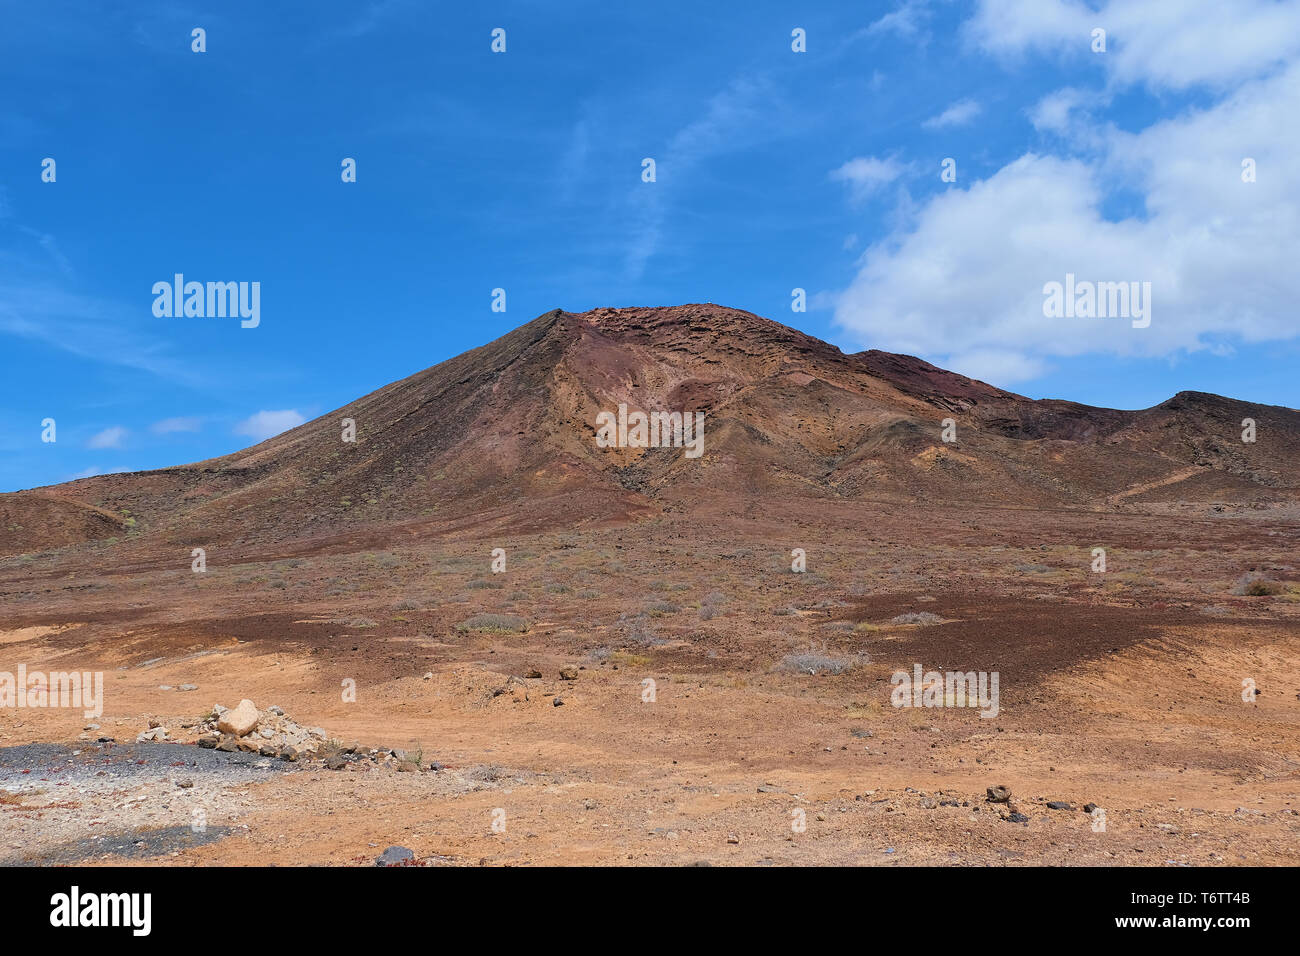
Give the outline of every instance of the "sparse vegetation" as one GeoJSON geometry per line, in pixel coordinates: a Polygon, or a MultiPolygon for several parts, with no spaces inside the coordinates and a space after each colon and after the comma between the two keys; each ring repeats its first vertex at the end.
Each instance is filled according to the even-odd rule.
{"type": "Polygon", "coordinates": [[[1240,596],[1268,596],[1281,594],[1284,590],[1282,584],[1256,572],[1249,572],[1238,579],[1231,592],[1232,594],[1240,596]]]}
{"type": "Polygon", "coordinates": [[[525,619],[516,615],[493,613],[481,613],[472,616],[456,625],[456,629],[461,632],[482,632],[523,633],[528,631],[529,625],[525,619]]]}
{"type": "Polygon", "coordinates": [[[786,672],[812,675],[829,674],[836,675],[848,672],[859,663],[859,659],[851,656],[835,656],[825,652],[809,650],[805,652],[786,654],[778,664],[777,670],[786,672]]]}
{"type": "Polygon", "coordinates": [[[657,636],[643,614],[637,615],[622,615],[618,621],[617,628],[621,633],[625,642],[633,645],[646,646],[656,646],[664,642],[657,636]]]}
{"type": "Polygon", "coordinates": [[[908,625],[929,626],[942,623],[943,619],[938,615],[928,612],[908,612],[892,618],[889,623],[893,625],[908,625]]]}

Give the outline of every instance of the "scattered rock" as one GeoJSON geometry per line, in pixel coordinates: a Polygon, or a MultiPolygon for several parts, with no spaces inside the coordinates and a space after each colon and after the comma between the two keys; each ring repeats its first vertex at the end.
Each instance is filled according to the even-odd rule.
{"type": "Polygon", "coordinates": [[[1018,812],[1012,812],[1004,818],[1007,822],[1016,823],[1027,823],[1029,819],[1025,814],[1018,812]]]}
{"type": "Polygon", "coordinates": [[[740,842],[739,836],[733,833],[734,834],[728,834],[727,843],[734,845],[739,844],[740,842]]]}
{"type": "Polygon", "coordinates": [[[530,668],[527,672],[525,676],[530,679],[538,679],[543,676],[540,670],[536,668],[530,668]]]}
{"type": "Polygon", "coordinates": [[[558,695],[552,701],[554,707],[558,707],[563,706],[564,702],[558,695]]]}
{"type": "Polygon", "coordinates": [[[1003,785],[990,787],[986,790],[988,802],[999,803],[1006,803],[1010,800],[1011,792],[1009,788],[1003,785]]]}
{"type": "Polygon", "coordinates": [[[400,866],[409,862],[414,862],[415,858],[414,852],[407,848],[398,846],[389,846],[376,860],[374,864],[378,867],[400,866]]]}
{"type": "Polygon", "coordinates": [[[925,795],[920,798],[920,807],[927,810],[934,809],[938,806],[937,800],[931,796],[925,795]]]}
{"type": "Polygon", "coordinates": [[[566,666],[560,669],[559,674],[560,679],[568,681],[578,680],[578,669],[573,666],[566,666]]]}
{"type": "Polygon", "coordinates": [[[1067,802],[1063,801],[1050,801],[1046,804],[1049,809],[1058,810],[1064,810],[1071,811],[1075,808],[1067,802]]]}

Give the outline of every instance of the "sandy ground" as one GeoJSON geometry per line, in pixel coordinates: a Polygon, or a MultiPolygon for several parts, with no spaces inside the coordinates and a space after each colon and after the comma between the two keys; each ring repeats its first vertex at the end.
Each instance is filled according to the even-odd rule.
{"type": "Polygon", "coordinates": [[[770,518],[679,515],[622,527],[510,537],[448,536],[387,549],[295,548],[292,557],[210,555],[207,573],[193,574],[186,549],[140,565],[87,567],[60,556],[0,560],[0,671],[102,671],[104,713],[89,719],[78,709],[0,709],[0,863],[295,864],[369,865],[387,845],[407,846],[427,865],[627,864],[1098,865],[1296,865],[1300,847],[1300,577],[1294,565],[1300,526],[1232,519],[1175,522],[1135,516],[819,507],[770,518]],[[132,746],[153,717],[183,742],[214,703],[232,706],[245,697],[338,738],[419,753],[422,773],[361,761],[342,770],[210,752],[184,743],[132,746]],[[891,674],[922,669],[998,672],[1001,692],[996,718],[969,707],[893,707],[891,674]],[[1252,570],[1280,582],[1277,595],[1252,597],[1231,593],[1241,575],[1252,570]],[[519,616],[527,631],[465,629],[477,613],[519,616]],[[809,654],[842,673],[800,673],[798,654],[809,654]],[[1090,571],[1095,545],[1108,547],[1106,573],[1090,571]],[[987,787],[1008,786],[1011,805],[987,802],[987,787]],[[506,573],[490,573],[493,547],[507,549],[506,573]],[[807,550],[807,572],[792,573],[790,550],[807,550]]]}

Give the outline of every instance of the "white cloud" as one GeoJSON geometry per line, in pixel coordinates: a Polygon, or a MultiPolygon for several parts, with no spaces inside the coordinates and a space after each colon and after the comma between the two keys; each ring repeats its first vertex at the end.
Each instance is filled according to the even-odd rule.
{"type": "Polygon", "coordinates": [[[927,129],[939,129],[963,125],[971,121],[981,113],[981,105],[973,99],[966,98],[956,102],[938,115],[924,121],[921,125],[927,129]]]}
{"type": "Polygon", "coordinates": [[[923,25],[929,19],[928,0],[906,0],[898,8],[871,23],[867,30],[869,34],[892,33],[905,38],[911,38],[921,34],[923,25]]]}
{"type": "Polygon", "coordinates": [[[1264,74],[1300,53],[1300,3],[1295,0],[1143,0],[1107,0],[1095,11],[1078,0],[983,0],[966,27],[967,36],[978,46],[993,54],[1017,56],[1029,50],[1091,59],[1119,84],[1145,84],[1155,88],[1180,89],[1198,85],[1226,88],[1239,81],[1264,74]],[[1106,29],[1107,52],[1093,53],[1091,33],[1096,28],[1106,29]]]}
{"type": "Polygon", "coordinates": [[[950,355],[945,358],[945,367],[964,375],[1002,387],[1015,383],[1034,380],[1046,374],[1050,369],[1049,363],[1039,359],[1010,352],[987,349],[976,349],[950,355]]]}
{"type": "Polygon", "coordinates": [[[248,436],[256,442],[265,440],[304,423],[306,419],[296,409],[286,410],[261,410],[238,424],[235,429],[236,434],[248,436]]]}
{"type": "Polygon", "coordinates": [[[167,434],[177,432],[197,432],[201,426],[200,420],[195,417],[174,417],[155,422],[151,427],[151,431],[157,434],[167,434]]]}
{"type": "Polygon", "coordinates": [[[1088,94],[1081,90],[1068,87],[1053,92],[1041,98],[1029,112],[1031,122],[1037,130],[1058,133],[1064,133],[1071,123],[1073,113],[1088,100],[1088,94]]]}
{"type": "Polygon", "coordinates": [[[128,433],[124,427],[114,426],[103,430],[91,437],[88,443],[88,447],[97,449],[118,448],[128,433]]]}
{"type": "Polygon", "coordinates": [[[862,202],[884,186],[892,182],[901,175],[904,168],[893,159],[881,159],[874,157],[858,157],[848,161],[828,175],[833,181],[847,182],[853,202],[862,202]]]}
{"type": "Polygon", "coordinates": [[[765,78],[740,76],[709,99],[702,115],[677,130],[660,151],[648,150],[646,155],[656,160],[656,181],[652,184],[638,182],[632,189],[627,232],[629,239],[625,262],[628,275],[636,280],[642,276],[650,259],[656,255],[667,233],[666,222],[671,204],[696,166],[719,154],[741,150],[761,141],[790,133],[788,125],[780,122],[781,104],[774,86],[765,78]]]}
{"type": "Polygon", "coordinates": [[[1300,154],[1295,150],[1294,117],[1300,114],[1300,64],[1280,74],[1247,84],[1218,105],[1172,118],[1133,134],[1109,128],[1096,131],[1097,153],[1088,159],[1027,154],[966,189],[953,188],[918,206],[908,225],[866,249],[859,273],[837,301],[836,320],[866,345],[917,354],[973,374],[976,367],[1029,374],[1050,357],[1097,353],[1150,356],[1297,337],[1294,303],[1300,299],[1300,207],[1300,154]],[[1151,281],[1153,319],[1149,328],[1135,330],[1127,319],[1047,319],[1042,313],[1044,283],[1063,280],[1067,272],[1091,281],[1151,281]],[[1120,218],[1106,212],[1115,189],[1132,196],[1139,212],[1120,218]],[[1257,160],[1258,182],[1243,183],[1240,169],[1244,156],[1257,160]]]}

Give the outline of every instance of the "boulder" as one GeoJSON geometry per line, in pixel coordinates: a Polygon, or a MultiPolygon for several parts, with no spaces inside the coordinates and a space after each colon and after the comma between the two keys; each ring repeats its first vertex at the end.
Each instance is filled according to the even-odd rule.
{"type": "Polygon", "coordinates": [[[415,861],[415,853],[406,847],[392,846],[384,850],[382,854],[374,861],[377,867],[401,866],[415,861]]]}
{"type": "Polygon", "coordinates": [[[239,737],[245,736],[252,732],[257,726],[259,718],[258,712],[252,701],[245,699],[240,701],[238,706],[220,715],[217,725],[219,731],[239,737]]]}

